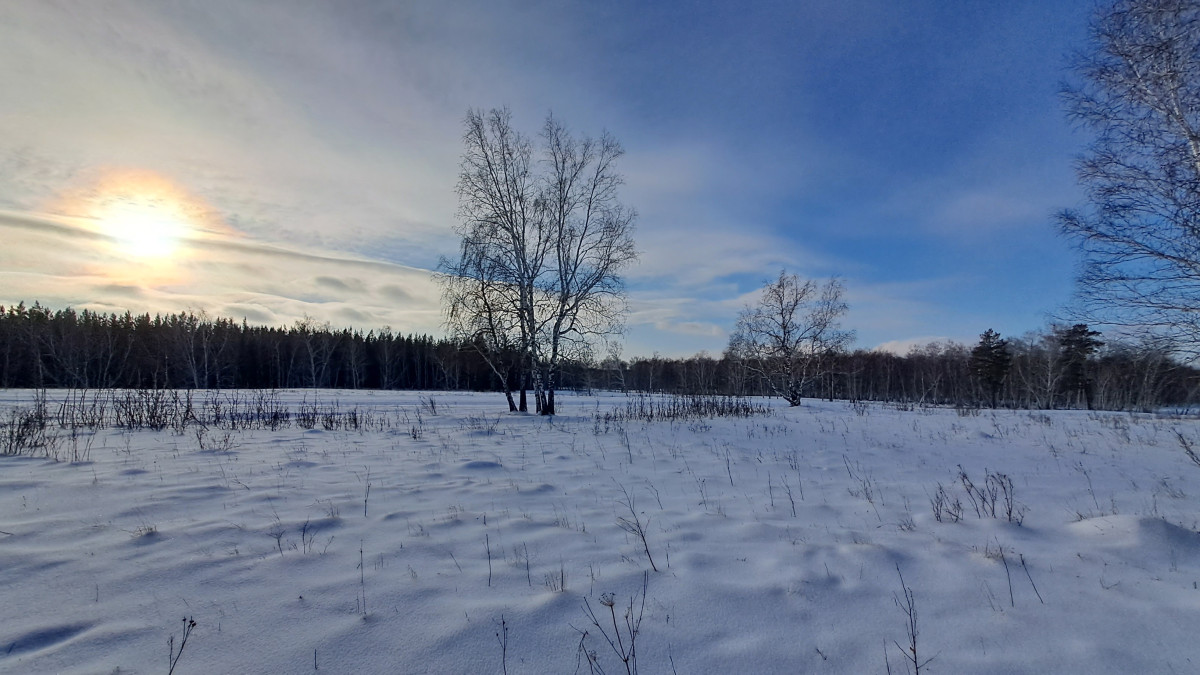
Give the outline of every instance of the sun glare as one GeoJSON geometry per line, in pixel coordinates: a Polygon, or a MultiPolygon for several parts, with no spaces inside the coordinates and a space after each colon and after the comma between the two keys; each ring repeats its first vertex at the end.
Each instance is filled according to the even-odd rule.
{"type": "Polygon", "coordinates": [[[94,243],[89,256],[79,261],[79,273],[104,277],[116,284],[149,287],[187,283],[197,261],[211,255],[213,242],[236,238],[237,234],[206,201],[166,175],[150,170],[113,167],[98,167],[81,176],[79,181],[64,188],[43,206],[44,210],[91,234],[87,239],[94,243]]]}
{"type": "Polygon", "coordinates": [[[184,214],[180,213],[178,206],[157,198],[132,196],[114,201],[96,214],[97,220],[105,233],[112,237],[119,250],[131,256],[139,258],[166,258],[175,253],[179,246],[180,240],[190,229],[184,214]]]}
{"type": "Polygon", "coordinates": [[[184,246],[189,238],[204,237],[222,229],[213,210],[170,179],[153,171],[124,169],[109,169],[104,171],[89,184],[65,191],[58,202],[60,212],[80,217],[109,241],[111,252],[119,258],[162,267],[176,261],[186,253],[184,246]]]}
{"type": "Polygon", "coordinates": [[[88,214],[95,221],[102,233],[111,238],[118,252],[130,257],[150,261],[164,261],[177,254],[182,241],[197,227],[194,218],[200,211],[186,193],[167,179],[157,174],[139,171],[113,171],[101,179],[90,196],[88,214]]]}

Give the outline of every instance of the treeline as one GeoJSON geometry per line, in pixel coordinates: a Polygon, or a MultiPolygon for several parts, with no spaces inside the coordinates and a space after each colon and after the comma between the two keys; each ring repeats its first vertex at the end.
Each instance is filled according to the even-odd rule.
{"type": "MultiPolygon", "coordinates": [[[[814,356],[813,370],[820,374],[806,383],[805,397],[816,398],[967,407],[991,406],[1030,409],[1085,408],[1146,411],[1167,406],[1190,406],[1200,401],[1200,370],[1175,360],[1168,351],[1156,347],[1113,342],[1082,349],[1073,340],[1079,327],[1063,327],[1004,341],[998,346],[1006,356],[1000,374],[982,357],[980,347],[951,342],[936,342],[911,349],[905,356],[878,350],[858,350],[814,356]]],[[[762,376],[737,359],[699,355],[684,359],[646,358],[619,363],[612,360],[588,370],[583,380],[597,387],[668,393],[746,395],[770,395],[762,376]]]]}
{"type": "Polygon", "coordinates": [[[336,330],[308,319],[288,327],[265,327],[188,312],[166,315],[107,314],[75,309],[51,310],[36,304],[0,308],[0,388],[160,388],[199,389],[258,388],[486,389],[496,386],[489,368],[468,346],[428,336],[398,335],[386,329],[366,332],[349,329],[336,330]]]}
{"type": "MultiPolygon", "coordinates": [[[[502,390],[500,381],[472,343],[420,335],[399,335],[387,330],[336,329],[307,319],[288,327],[265,327],[188,312],[168,315],[105,314],[83,310],[52,310],[36,304],[0,308],[0,388],[127,388],[224,389],[322,388],[453,390],[502,390]]],[[[1187,406],[1200,401],[1200,371],[1156,347],[1095,340],[1097,334],[1076,325],[1003,341],[990,330],[978,346],[934,342],[901,355],[873,350],[827,353],[812,357],[814,376],[805,383],[807,397],[926,405],[987,406],[1039,409],[1092,407],[1113,410],[1148,410],[1165,406],[1187,406]]],[[[699,355],[686,358],[653,357],[564,364],[560,385],[567,390],[603,389],[657,393],[748,396],[771,393],[761,373],[735,357],[699,355]]],[[[508,387],[517,388],[518,373],[512,372],[508,387]]]]}

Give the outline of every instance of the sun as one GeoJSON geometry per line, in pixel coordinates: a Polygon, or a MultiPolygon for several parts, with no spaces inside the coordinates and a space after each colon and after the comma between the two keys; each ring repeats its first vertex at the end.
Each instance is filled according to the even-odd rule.
{"type": "Polygon", "coordinates": [[[126,168],[102,168],[94,171],[86,180],[64,189],[48,206],[48,210],[71,218],[98,236],[111,262],[123,264],[136,263],[140,266],[170,267],[192,253],[190,244],[217,236],[228,236],[230,231],[217,211],[169,177],[155,171],[126,168]]]}
{"type": "Polygon", "coordinates": [[[229,238],[232,232],[218,212],[172,177],[149,169],[121,167],[98,167],[91,170],[73,185],[64,188],[47,206],[48,211],[65,217],[91,235],[94,247],[86,262],[81,262],[80,272],[107,278],[117,284],[149,288],[185,283],[190,277],[195,262],[205,255],[201,252],[215,239],[229,238]]]}
{"type": "Polygon", "coordinates": [[[88,214],[102,234],[110,239],[116,251],[127,257],[146,261],[165,260],[177,255],[182,243],[197,227],[197,210],[192,199],[170,181],[154,173],[125,171],[111,173],[99,182],[88,199],[88,214]]]}
{"type": "Polygon", "coordinates": [[[111,237],[117,249],[131,257],[142,259],[161,259],[171,257],[179,248],[181,240],[191,230],[185,214],[181,213],[178,205],[148,196],[133,196],[117,200],[103,207],[96,215],[97,221],[104,233],[111,237]]]}
{"type": "Polygon", "coordinates": [[[78,260],[78,273],[107,278],[116,284],[148,288],[188,283],[197,266],[212,257],[222,242],[239,239],[240,234],[226,222],[220,211],[175,178],[154,170],[126,167],[94,167],[83,172],[76,181],[64,187],[42,206],[43,210],[78,228],[84,241],[90,242],[86,256],[78,260]]]}

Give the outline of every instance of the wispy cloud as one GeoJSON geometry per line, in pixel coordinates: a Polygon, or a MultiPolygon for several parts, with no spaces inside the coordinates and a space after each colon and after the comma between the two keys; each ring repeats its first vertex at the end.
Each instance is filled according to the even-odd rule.
{"type": "Polygon", "coordinates": [[[10,244],[0,256],[1,303],[38,300],[53,306],[72,306],[107,310],[127,308],[137,311],[172,313],[187,308],[208,310],[211,314],[274,324],[287,324],[307,316],[368,329],[390,324],[408,331],[437,333],[440,325],[439,292],[427,271],[386,262],[334,255],[243,238],[192,237],[183,239],[181,252],[168,263],[144,263],[129,259],[105,247],[112,241],[71,220],[0,213],[0,232],[10,244]],[[47,250],[57,251],[52,260],[44,260],[47,250]]]}
{"type": "Polygon", "coordinates": [[[902,356],[907,355],[915,349],[924,347],[932,344],[945,345],[956,341],[940,336],[920,336],[903,340],[893,340],[882,343],[875,347],[875,350],[887,352],[902,356]]]}

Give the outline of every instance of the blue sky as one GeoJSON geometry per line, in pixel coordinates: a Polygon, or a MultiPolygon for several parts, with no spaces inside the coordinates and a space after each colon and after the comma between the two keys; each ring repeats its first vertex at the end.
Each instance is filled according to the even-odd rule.
{"type": "Polygon", "coordinates": [[[845,322],[866,348],[945,339],[972,341],[988,327],[1010,335],[1039,327],[1070,299],[1075,253],[1055,232],[1053,213],[1080,201],[1070,161],[1087,140],[1070,129],[1057,96],[1070,51],[1083,47],[1094,2],[856,2],[652,3],[646,2],[26,2],[0,5],[0,90],[10,93],[0,117],[0,232],[9,244],[0,253],[0,303],[22,300],[107,310],[176,311],[184,307],[266,323],[290,323],[304,316],[365,329],[387,325],[400,332],[440,332],[436,290],[426,272],[456,249],[454,186],[466,109],[510,106],[517,124],[533,135],[550,109],[578,133],[611,132],[625,144],[623,199],[638,210],[639,264],[627,273],[631,311],[624,355],[720,353],[738,311],[780,267],[810,277],[842,276],[852,308],[845,322]],[[120,230],[114,219],[139,221],[138,230],[120,230]]]}

